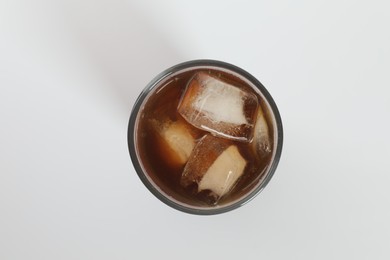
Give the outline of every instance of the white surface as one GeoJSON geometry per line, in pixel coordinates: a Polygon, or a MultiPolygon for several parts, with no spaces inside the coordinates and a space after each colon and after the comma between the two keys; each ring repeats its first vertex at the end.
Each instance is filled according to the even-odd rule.
{"type": "Polygon", "coordinates": [[[140,1],[79,0],[65,1],[40,0],[0,0],[0,259],[206,259],[292,259],[390,259],[390,159],[389,119],[390,105],[390,47],[388,1],[140,1]],[[244,207],[226,214],[210,217],[194,216],[178,212],[159,202],[142,184],[135,173],[128,154],[126,140],[127,123],[131,108],[140,91],[153,77],[166,68],[180,62],[198,58],[220,59],[240,66],[254,75],[267,87],[278,105],[284,122],[285,138],[282,160],[272,181],[260,195],[244,207]]]}

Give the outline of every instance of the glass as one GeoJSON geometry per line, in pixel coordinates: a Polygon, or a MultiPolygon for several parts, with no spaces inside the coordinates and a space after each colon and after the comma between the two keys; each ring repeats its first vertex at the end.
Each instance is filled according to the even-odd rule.
{"type": "MultiPolygon", "coordinates": [[[[188,213],[200,215],[210,215],[224,213],[240,207],[252,199],[261,192],[271,179],[277,167],[281,155],[283,139],[283,132],[281,119],[276,104],[264,86],[252,75],[240,68],[224,62],[213,60],[195,60],[182,63],[172,67],[162,72],[149,83],[138,97],[131,112],[128,129],[128,146],[132,162],[139,177],[146,187],[159,199],[166,204],[178,210],[188,213]],[[229,189],[229,193],[220,197],[214,195],[215,200],[210,201],[210,193],[199,192],[199,183],[190,191],[181,184],[183,169],[188,172],[188,165],[193,165],[194,151],[210,144],[212,147],[206,148],[206,152],[218,145],[219,139],[218,134],[205,132],[200,126],[189,125],[190,120],[184,118],[176,111],[177,107],[183,108],[185,95],[190,87],[189,81],[202,76],[211,77],[239,87],[246,92],[252,92],[258,99],[258,111],[262,110],[263,118],[267,127],[269,143],[254,143],[261,139],[256,138],[257,125],[250,125],[254,128],[255,136],[248,142],[240,140],[227,140],[228,144],[224,149],[230,145],[239,148],[238,151],[243,151],[249,147],[258,147],[266,151],[264,156],[253,156],[258,149],[254,148],[245,159],[234,159],[232,167],[244,160],[245,172],[239,176],[237,182],[229,189]],[[190,149],[189,154],[179,166],[168,165],[167,161],[171,151],[163,147],[154,133],[156,129],[166,129],[166,127],[153,127],[161,120],[168,120],[180,120],[186,124],[195,140],[195,147],[190,149]],[[168,117],[164,113],[171,113],[168,117]]],[[[214,104],[225,103],[218,101],[217,94],[214,104]]],[[[224,97],[227,105],[230,99],[224,97]]],[[[207,154],[202,156],[207,160],[207,154]]],[[[225,163],[230,164],[229,160],[225,163]]]]}

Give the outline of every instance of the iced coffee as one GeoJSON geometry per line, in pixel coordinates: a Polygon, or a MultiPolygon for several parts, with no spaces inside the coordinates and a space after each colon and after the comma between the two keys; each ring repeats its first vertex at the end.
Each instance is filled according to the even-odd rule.
{"type": "Polygon", "coordinates": [[[213,66],[195,66],[173,72],[158,81],[151,87],[151,91],[144,95],[135,119],[132,138],[134,148],[139,169],[154,194],[158,193],[176,205],[196,209],[218,208],[233,204],[259,188],[270,173],[270,169],[275,158],[280,128],[277,124],[278,119],[266,96],[250,81],[240,74],[225,68],[220,68],[213,66]]]}

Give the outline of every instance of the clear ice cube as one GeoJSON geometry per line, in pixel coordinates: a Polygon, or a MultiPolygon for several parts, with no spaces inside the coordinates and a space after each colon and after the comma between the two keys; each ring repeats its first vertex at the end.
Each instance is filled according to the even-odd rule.
{"type": "Polygon", "coordinates": [[[227,83],[215,77],[204,72],[199,72],[190,80],[178,106],[179,113],[191,124],[196,127],[222,137],[230,139],[249,142],[252,138],[253,130],[258,102],[256,95],[252,93],[244,91],[237,87],[227,83]]]}
{"type": "Polygon", "coordinates": [[[208,191],[208,196],[211,197],[213,202],[217,202],[221,197],[229,193],[244,172],[247,163],[238,150],[237,146],[226,140],[212,136],[211,134],[207,134],[206,136],[202,137],[196,145],[182,173],[181,184],[186,188],[196,183],[197,187],[196,192],[208,191]]]}
{"type": "Polygon", "coordinates": [[[184,165],[187,161],[195,145],[195,140],[191,133],[190,129],[184,122],[167,120],[160,122],[156,120],[152,120],[151,123],[158,135],[159,146],[161,150],[161,155],[164,157],[168,164],[175,165],[184,165]]]}
{"type": "Polygon", "coordinates": [[[271,143],[269,129],[263,110],[259,107],[256,118],[256,123],[254,128],[253,147],[255,151],[255,152],[259,157],[263,157],[270,153],[271,151],[271,143]]]}

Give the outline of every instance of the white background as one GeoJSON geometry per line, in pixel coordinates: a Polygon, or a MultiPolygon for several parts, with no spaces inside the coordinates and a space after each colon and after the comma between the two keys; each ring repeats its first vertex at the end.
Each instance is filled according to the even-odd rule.
{"type": "Polygon", "coordinates": [[[65,1],[41,0],[0,0],[0,259],[327,259],[390,259],[390,39],[390,5],[387,0],[361,1],[334,0],[330,1],[148,1],[75,0],[65,1]],[[260,195],[240,209],[217,216],[194,216],[174,210],[157,200],[141,183],[132,166],[127,149],[127,124],[131,109],[138,94],[153,77],[165,69],[180,62],[201,58],[218,59],[240,66],[258,78],[267,88],[277,103],[284,123],[285,139],[282,158],[273,179],[260,195]]]}

